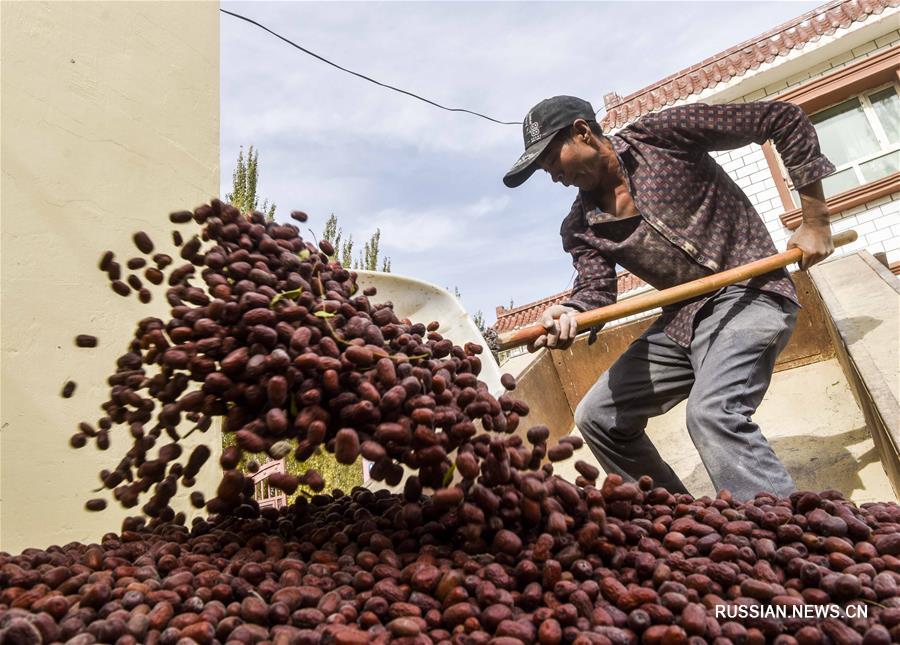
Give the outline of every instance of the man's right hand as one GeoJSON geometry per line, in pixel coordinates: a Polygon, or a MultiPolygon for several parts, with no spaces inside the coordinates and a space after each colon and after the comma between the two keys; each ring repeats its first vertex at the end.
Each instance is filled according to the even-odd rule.
{"type": "Polygon", "coordinates": [[[540,336],[534,341],[528,344],[527,348],[529,352],[534,352],[544,347],[551,349],[566,349],[572,344],[577,333],[577,328],[575,317],[580,312],[576,309],[560,305],[554,305],[545,310],[542,315],[541,323],[548,333],[540,336]]]}

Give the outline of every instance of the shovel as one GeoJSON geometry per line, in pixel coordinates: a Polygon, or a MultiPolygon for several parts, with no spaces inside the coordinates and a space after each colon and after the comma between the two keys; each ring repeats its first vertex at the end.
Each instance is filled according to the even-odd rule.
{"type": "MultiPolygon", "coordinates": [[[[714,292],[724,287],[756,277],[800,261],[803,253],[798,247],[753,262],[663,290],[644,294],[606,306],[580,313],[575,316],[578,333],[597,325],[714,292]]],[[[528,344],[547,332],[543,325],[538,324],[498,335],[499,349],[504,350],[528,344]]],[[[835,248],[851,243],[857,239],[857,233],[851,229],[833,236],[833,243],[835,248]]]]}

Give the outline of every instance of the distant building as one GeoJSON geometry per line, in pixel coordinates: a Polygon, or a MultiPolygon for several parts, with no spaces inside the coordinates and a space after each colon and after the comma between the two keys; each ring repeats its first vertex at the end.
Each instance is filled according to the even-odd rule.
{"type": "MultiPolygon", "coordinates": [[[[605,95],[604,131],[613,132],[644,115],[671,106],[695,102],[720,103],[779,99],[801,105],[815,125],[823,152],[836,164],[837,171],[823,181],[835,233],[852,228],[859,233],[859,241],[836,250],[838,255],[866,248],[896,274],[900,273],[900,56],[899,7],[891,0],[835,0],[625,97],[612,93],[605,95]]],[[[766,224],[777,247],[781,249],[801,222],[798,197],[773,146],[769,142],[711,154],[748,196],[766,224]]],[[[494,329],[501,333],[535,323],[545,308],[563,301],[569,291],[510,309],[498,307],[494,329]]],[[[626,298],[651,288],[630,274],[619,274],[619,298],[626,298]]]]}

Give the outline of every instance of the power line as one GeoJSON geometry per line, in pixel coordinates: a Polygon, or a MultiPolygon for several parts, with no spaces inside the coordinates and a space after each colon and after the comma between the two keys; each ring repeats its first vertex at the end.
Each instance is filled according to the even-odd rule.
{"type": "Polygon", "coordinates": [[[522,122],[505,122],[468,109],[447,107],[409,91],[381,82],[362,74],[343,67],[303,47],[254,20],[242,15],[220,8],[221,12],[229,15],[254,25],[278,38],[299,50],[333,67],[379,86],[411,97],[446,111],[467,113],[501,125],[522,125],[522,122]]]}

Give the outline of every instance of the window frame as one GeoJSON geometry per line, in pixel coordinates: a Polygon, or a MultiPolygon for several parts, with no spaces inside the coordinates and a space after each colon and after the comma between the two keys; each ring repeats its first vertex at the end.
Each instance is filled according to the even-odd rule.
{"type": "MultiPolygon", "coordinates": [[[[772,99],[795,103],[809,115],[819,112],[855,96],[871,94],[893,84],[896,92],[900,76],[900,43],[876,53],[832,73],[809,81],[772,99]]],[[[861,185],[828,198],[827,203],[833,217],[846,210],[900,190],[900,171],[871,182],[865,182],[861,185]]],[[[771,142],[767,140],[762,148],[784,209],[780,219],[787,229],[796,229],[802,221],[801,209],[794,204],[787,175],[771,142]]],[[[892,147],[872,156],[874,158],[891,151],[892,147]]],[[[880,142],[885,137],[881,127],[880,142]]],[[[867,161],[868,157],[854,162],[867,161]]]]}
{"type": "MultiPolygon", "coordinates": [[[[857,183],[851,190],[861,187],[878,180],[866,180],[862,170],[862,165],[870,161],[887,155],[893,152],[900,154],[900,140],[891,142],[875,111],[870,99],[870,96],[889,88],[893,89],[900,101],[900,82],[892,81],[843,99],[824,107],[809,115],[811,117],[831,108],[854,99],[858,100],[861,106],[865,117],[880,147],[874,152],[836,166],[834,174],[850,169],[854,171],[857,183]]],[[[792,208],[799,208],[799,198],[794,198],[796,191],[780,156],[776,154],[776,158],[783,178],[791,193],[791,202],[792,208]]],[[[843,193],[836,193],[832,198],[843,193]]]]}

